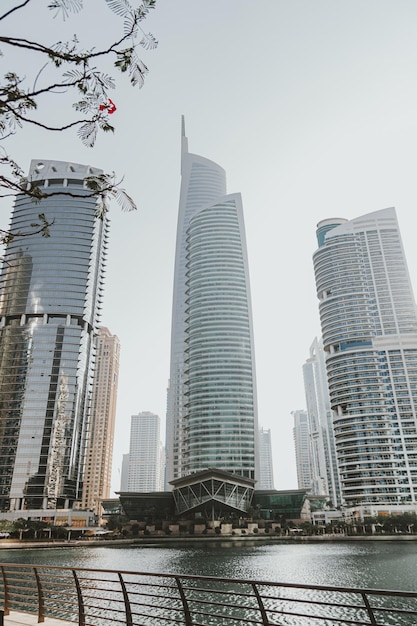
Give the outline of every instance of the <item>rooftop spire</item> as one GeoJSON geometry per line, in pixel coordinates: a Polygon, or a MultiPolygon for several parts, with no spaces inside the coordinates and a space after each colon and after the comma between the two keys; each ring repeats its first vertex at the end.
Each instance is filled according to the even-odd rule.
{"type": "Polygon", "coordinates": [[[188,140],[186,136],[185,129],[185,117],[183,114],[181,117],[181,153],[182,159],[188,152],[188,140]]]}

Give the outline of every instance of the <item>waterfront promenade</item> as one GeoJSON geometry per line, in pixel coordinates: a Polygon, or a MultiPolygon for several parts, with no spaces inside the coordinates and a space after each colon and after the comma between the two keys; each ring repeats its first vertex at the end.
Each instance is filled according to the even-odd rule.
{"type": "MultiPolygon", "coordinates": [[[[36,615],[16,611],[12,611],[9,615],[4,616],[4,626],[36,626],[38,623],[38,619],[36,615]]],[[[44,626],[74,626],[74,622],[70,622],[64,620],[47,617],[45,617],[43,622],[44,626]]]]}
{"type": "Polygon", "coordinates": [[[409,534],[347,535],[339,534],[279,536],[272,535],[218,536],[153,536],[119,539],[89,538],[65,540],[16,540],[10,539],[0,540],[0,550],[5,549],[67,548],[82,547],[111,547],[118,546],[122,547],[137,546],[159,546],[203,544],[221,544],[225,542],[231,542],[237,545],[243,545],[247,543],[260,545],[265,544],[296,543],[332,543],[380,541],[390,542],[417,541],[417,534],[409,534]]]}

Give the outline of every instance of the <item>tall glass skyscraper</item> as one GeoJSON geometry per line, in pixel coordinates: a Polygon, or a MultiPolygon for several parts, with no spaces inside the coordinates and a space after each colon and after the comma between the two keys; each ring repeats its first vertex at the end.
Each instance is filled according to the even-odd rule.
{"type": "Polygon", "coordinates": [[[32,161],[28,175],[45,191],[58,192],[37,204],[24,195],[17,196],[10,226],[12,232],[28,232],[41,211],[53,223],[50,239],[35,235],[14,238],[6,248],[0,279],[0,510],[68,508],[81,498],[86,439],[88,432],[88,392],[91,382],[93,337],[98,327],[108,222],[95,218],[96,201],[84,186],[84,178],[102,171],[87,166],[53,161],[32,161]]]}
{"type": "Polygon", "coordinates": [[[319,247],[314,256],[314,264],[328,379],[343,502],[350,507],[366,507],[370,515],[380,510],[404,509],[416,507],[417,485],[417,319],[416,308],[395,212],[391,207],[349,221],[341,219],[320,221],[317,232],[319,247]]]}
{"type": "Polygon", "coordinates": [[[168,481],[213,468],[255,481],[257,458],[256,450],[258,437],[253,339],[248,267],[241,198],[239,194],[226,195],[225,173],[221,167],[205,158],[189,153],[183,120],[182,133],[182,177],[178,222],[173,301],[170,384],[168,392],[167,431],[167,471],[168,481]]]}

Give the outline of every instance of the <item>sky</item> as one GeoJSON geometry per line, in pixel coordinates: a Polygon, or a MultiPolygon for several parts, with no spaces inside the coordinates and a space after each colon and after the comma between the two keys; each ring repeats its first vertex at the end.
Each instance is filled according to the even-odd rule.
{"type": "MultiPolygon", "coordinates": [[[[330,217],[352,218],[395,205],[415,293],[417,286],[416,212],[417,204],[417,2],[408,0],[157,0],[157,7],[142,26],[159,40],[158,49],[141,54],[150,71],[140,91],[114,72],[118,84],[111,97],[118,108],[111,121],[116,125],[115,135],[100,135],[93,149],[84,147],[73,132],[53,133],[25,127],[8,140],[7,148],[27,172],[31,159],[55,159],[92,165],[117,174],[138,205],[138,212],[122,214],[116,205],[111,212],[110,240],[102,321],[121,341],[121,360],[114,453],[113,490],[119,490],[122,455],[128,452],[131,415],[145,410],[160,414],[164,436],[169,363],[173,272],[180,177],[180,118],[184,115],[190,151],[215,161],[227,171],[228,193],[242,192],[251,282],[257,376],[259,424],[271,431],[276,489],[297,489],[291,411],[305,408],[302,366],[309,355],[309,346],[321,332],[311,256],[316,248],[315,228],[319,221],[330,217]]],[[[52,19],[44,1],[37,0],[9,21],[9,34],[38,36],[50,44],[74,33],[97,47],[118,37],[120,21],[103,0],[85,1],[85,10],[63,22],[59,17],[52,19]]],[[[15,62],[26,76],[36,76],[44,62],[39,58],[12,57],[2,48],[1,71],[9,71],[15,62]]],[[[54,120],[67,111],[69,94],[55,94],[43,101],[40,110],[54,120]]],[[[10,213],[10,202],[2,201],[1,214],[4,226],[10,213]]],[[[42,71],[37,81],[47,80],[47,71],[42,71]]],[[[15,6],[14,0],[5,0],[4,6],[15,6]]]]}

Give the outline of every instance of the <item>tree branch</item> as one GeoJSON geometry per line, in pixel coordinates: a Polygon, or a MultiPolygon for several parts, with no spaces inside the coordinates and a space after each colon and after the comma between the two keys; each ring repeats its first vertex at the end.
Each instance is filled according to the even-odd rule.
{"type": "MultiPolygon", "coordinates": [[[[119,17],[123,18],[125,29],[118,32],[118,39],[106,47],[97,49],[89,38],[88,49],[82,49],[75,34],[71,41],[59,41],[51,46],[25,37],[0,36],[0,42],[12,56],[13,51],[18,49],[30,56],[32,52],[47,56],[32,85],[27,77],[20,78],[14,71],[7,72],[0,84],[0,140],[13,135],[26,123],[49,132],[59,132],[78,127],[77,133],[84,145],[93,147],[98,131],[114,131],[113,126],[109,122],[109,117],[116,109],[108,95],[109,90],[117,86],[113,77],[100,69],[101,62],[94,63],[93,59],[111,59],[114,68],[126,74],[133,86],[142,87],[147,68],[136,52],[139,46],[146,50],[156,47],[158,41],[150,34],[146,36],[140,24],[155,5],[155,0],[141,0],[133,8],[127,0],[101,0],[119,17]],[[39,109],[40,100],[43,96],[51,94],[61,95],[67,92],[79,95],[74,97],[73,105],[74,115],[60,114],[55,126],[39,109]],[[38,88],[40,73],[47,67],[54,70],[42,75],[42,82],[38,88]]],[[[136,208],[133,199],[114,181],[114,175],[103,174],[86,178],[82,189],[75,190],[71,187],[54,191],[47,187],[40,187],[36,181],[27,180],[21,169],[4,150],[0,157],[0,166],[5,175],[0,175],[0,198],[24,194],[35,202],[52,196],[93,197],[97,199],[96,214],[100,219],[106,214],[110,200],[115,199],[125,211],[136,208]]],[[[69,10],[82,8],[81,0],[53,0],[48,6],[63,13],[64,20],[69,10]]],[[[1,15],[0,22],[28,6],[32,0],[13,0],[14,7],[1,15]]],[[[0,230],[0,240],[6,241],[7,231],[0,230]]],[[[45,228],[46,219],[43,215],[41,228],[45,228]]]]}
{"type": "Polygon", "coordinates": [[[102,117],[99,113],[91,118],[78,120],[59,127],[52,127],[38,121],[25,117],[16,110],[9,106],[8,103],[3,101],[0,105],[3,106],[11,112],[13,116],[22,122],[34,125],[49,131],[59,132],[73,128],[82,124],[89,123],[94,123],[98,121],[102,117]]]}
{"type": "Polygon", "coordinates": [[[22,4],[11,9],[1,16],[0,17],[0,21],[8,17],[14,12],[23,8],[28,4],[29,4],[31,0],[25,0],[22,4]]]}
{"type": "Polygon", "coordinates": [[[105,49],[95,52],[91,51],[83,53],[68,52],[66,53],[60,52],[42,44],[27,39],[2,36],[0,36],[0,42],[8,45],[33,51],[48,55],[48,56],[72,63],[79,64],[86,60],[118,52],[117,48],[132,36],[136,27],[139,23],[137,18],[132,25],[128,33],[105,49]]]}

